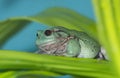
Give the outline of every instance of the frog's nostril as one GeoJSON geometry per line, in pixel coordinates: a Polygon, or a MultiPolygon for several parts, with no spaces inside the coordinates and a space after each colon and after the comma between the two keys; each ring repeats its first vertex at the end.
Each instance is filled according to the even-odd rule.
{"type": "Polygon", "coordinates": [[[52,32],[51,30],[47,30],[43,33],[47,36],[49,36],[53,33],[52,32]]]}
{"type": "Polygon", "coordinates": [[[38,38],[38,33],[36,35],[38,38]]]}
{"type": "Polygon", "coordinates": [[[39,40],[40,36],[38,32],[36,35],[39,40]]]}

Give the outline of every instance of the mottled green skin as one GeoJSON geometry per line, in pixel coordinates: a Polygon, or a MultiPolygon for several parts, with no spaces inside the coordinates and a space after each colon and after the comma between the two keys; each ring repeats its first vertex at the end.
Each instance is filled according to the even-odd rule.
{"type": "MultiPolygon", "coordinates": [[[[47,29],[47,30],[54,31],[59,30],[59,32],[52,32],[52,34],[48,36],[45,35],[45,32],[46,30],[39,31],[38,32],[37,37],[38,35],[36,42],[36,44],[39,48],[38,54],[39,53],[45,54],[56,55],[64,56],[73,57],[90,58],[94,58],[100,51],[100,47],[101,48],[98,42],[96,41],[85,33],[83,32],[67,29],[63,27],[61,27],[57,26],[59,27],[54,27],[47,29]],[[49,43],[53,42],[55,46],[55,48],[57,44],[58,45],[63,42],[66,40],[65,44],[64,45],[60,45],[63,46],[65,45],[65,47],[64,51],[62,51],[63,49],[64,48],[60,47],[61,46],[57,47],[59,49],[56,49],[54,48],[56,52],[49,47],[53,46],[50,44],[49,43]],[[50,51],[44,50],[47,48],[42,48],[39,46],[43,45],[46,44],[49,46],[46,46],[50,48],[48,49],[50,51]],[[62,50],[60,49],[61,48],[62,48],[62,50]]],[[[44,47],[46,47],[45,45],[44,47]]]]}

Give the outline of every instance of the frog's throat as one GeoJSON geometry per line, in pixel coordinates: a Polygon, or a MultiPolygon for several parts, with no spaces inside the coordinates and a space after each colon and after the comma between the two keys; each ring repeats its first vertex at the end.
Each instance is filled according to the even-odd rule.
{"type": "Polygon", "coordinates": [[[55,55],[60,54],[62,54],[66,52],[66,47],[68,42],[71,38],[72,37],[69,37],[65,38],[59,38],[59,42],[49,42],[44,44],[38,47],[42,50],[42,51],[48,54],[57,54],[55,55]],[[61,42],[61,40],[62,40],[62,41],[61,42]]]}

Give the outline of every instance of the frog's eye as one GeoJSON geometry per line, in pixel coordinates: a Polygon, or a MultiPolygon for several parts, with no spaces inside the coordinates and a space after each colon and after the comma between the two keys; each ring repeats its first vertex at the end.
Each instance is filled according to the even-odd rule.
{"type": "Polygon", "coordinates": [[[53,33],[52,32],[51,30],[47,30],[43,33],[47,36],[49,36],[53,33]]]}

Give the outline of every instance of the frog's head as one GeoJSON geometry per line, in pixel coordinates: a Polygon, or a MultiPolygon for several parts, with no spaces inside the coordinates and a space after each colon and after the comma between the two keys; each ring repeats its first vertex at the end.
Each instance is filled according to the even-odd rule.
{"type": "MultiPolygon", "coordinates": [[[[36,44],[38,47],[40,49],[48,54],[50,54],[54,53],[57,49],[57,47],[59,47],[62,42],[68,37],[68,34],[61,30],[62,29],[56,28],[52,28],[44,30],[39,30],[37,33],[37,37],[36,44]]],[[[64,47],[63,49],[65,49],[64,47]]]]}

